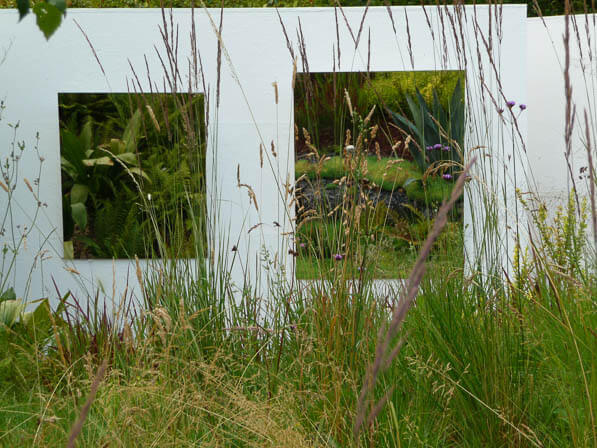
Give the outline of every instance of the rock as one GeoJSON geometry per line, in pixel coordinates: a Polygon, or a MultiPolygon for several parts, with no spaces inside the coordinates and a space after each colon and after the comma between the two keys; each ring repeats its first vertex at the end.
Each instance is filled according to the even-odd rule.
{"type": "MultiPolygon", "coordinates": [[[[297,204],[297,219],[300,221],[302,217],[310,210],[316,210],[320,214],[327,214],[338,207],[335,217],[340,216],[341,206],[346,190],[346,185],[340,186],[331,179],[312,180],[308,179],[304,179],[296,184],[297,204]]],[[[412,218],[414,214],[411,207],[418,211],[425,216],[431,212],[427,207],[422,207],[415,201],[410,200],[402,188],[398,188],[393,191],[383,190],[376,186],[370,186],[366,185],[361,187],[370,201],[371,199],[373,207],[383,204],[398,217],[403,218],[412,218]]]]}

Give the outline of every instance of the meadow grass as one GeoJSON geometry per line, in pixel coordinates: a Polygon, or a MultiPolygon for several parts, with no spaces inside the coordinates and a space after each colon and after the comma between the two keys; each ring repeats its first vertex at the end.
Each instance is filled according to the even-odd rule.
{"type": "MultiPolygon", "coordinates": [[[[496,269],[488,278],[453,263],[431,262],[427,274],[408,285],[415,306],[403,308],[408,296],[399,286],[381,295],[372,287],[372,276],[334,264],[331,270],[309,267],[322,280],[299,286],[293,281],[270,285],[265,316],[260,310],[251,284],[243,285],[241,300],[231,293],[225,258],[237,256],[228,252],[212,259],[211,265],[174,262],[175,248],[163,248],[165,255],[146,272],[136,271],[143,284],[143,309],[136,313],[125,304],[117,322],[94,305],[94,296],[77,298],[60,291],[66,309],[56,313],[45,337],[26,338],[20,326],[1,328],[4,360],[0,362],[0,446],[65,446],[92,388],[98,390],[76,440],[78,446],[215,446],[262,447],[344,446],[441,447],[596,447],[595,413],[597,408],[597,327],[595,254],[587,239],[588,214],[594,206],[579,207],[573,195],[553,220],[542,203],[520,197],[521,208],[528,211],[534,229],[527,249],[521,249],[509,276],[496,269]],[[385,333],[395,325],[399,332],[389,334],[390,353],[380,350],[385,333]],[[95,379],[98,369],[106,359],[109,365],[102,379],[95,379]],[[379,359],[375,381],[366,381],[379,359]],[[359,414],[365,417],[356,431],[359,414]]],[[[381,185],[391,176],[392,188],[417,173],[407,162],[385,175],[387,166],[373,158],[368,160],[370,180],[381,185]]],[[[450,261],[460,244],[449,230],[436,241],[435,253],[423,246],[423,255],[450,261]]],[[[363,249],[359,238],[350,239],[362,225],[357,204],[348,202],[346,217],[348,233],[341,237],[356,250],[363,249]]],[[[352,176],[334,157],[324,163],[319,175],[352,176]]],[[[406,274],[417,256],[415,251],[403,267],[393,260],[395,270],[406,274]]],[[[298,162],[297,173],[310,174],[308,163],[298,162]]],[[[487,235],[488,254],[500,251],[487,235]]],[[[197,253],[205,253],[203,238],[196,238],[197,253]]],[[[393,261],[372,259],[383,267],[393,261]]],[[[495,232],[490,223],[481,233],[495,232]]],[[[207,228],[208,238],[213,242],[212,228],[207,228]]],[[[491,198],[484,205],[491,210],[491,198]]]]}

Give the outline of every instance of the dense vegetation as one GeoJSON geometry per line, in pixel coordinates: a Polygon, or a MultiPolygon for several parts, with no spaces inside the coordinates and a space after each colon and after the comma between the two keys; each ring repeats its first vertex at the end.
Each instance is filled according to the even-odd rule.
{"type": "Polygon", "coordinates": [[[204,215],[205,138],[203,100],[202,94],[188,99],[184,95],[85,94],[61,94],[59,100],[61,131],[61,158],[63,205],[63,230],[65,245],[65,258],[149,258],[169,252],[184,257],[195,253],[195,237],[205,240],[204,225],[199,217],[204,215]],[[193,137],[183,138],[189,126],[200,131],[193,137]],[[173,241],[186,242],[182,247],[172,247],[173,241]],[[194,204],[190,209],[185,203],[194,204]]]}
{"type": "MultiPolygon", "coordinates": [[[[366,273],[374,278],[394,278],[406,276],[431,226],[432,219],[442,201],[449,197],[453,184],[462,170],[462,153],[465,123],[464,110],[464,73],[458,71],[345,73],[322,73],[298,74],[294,98],[295,136],[295,174],[297,194],[296,278],[318,278],[320,273],[340,268],[349,260],[349,271],[366,273]],[[352,214],[357,216],[356,232],[347,239],[360,239],[365,250],[355,250],[346,239],[345,227],[352,214]],[[353,256],[346,257],[350,249],[353,256]]],[[[434,262],[441,262],[458,268],[463,266],[461,200],[450,217],[449,246],[443,249],[443,257],[434,252],[434,262]]]]}
{"type": "MultiPolygon", "coordinates": [[[[67,0],[67,6],[74,8],[107,8],[124,7],[128,8],[143,7],[157,7],[166,6],[181,7],[202,6],[201,1],[185,0],[174,0],[168,3],[161,0],[67,0]]],[[[334,0],[204,0],[203,5],[213,8],[226,7],[234,8],[243,7],[297,7],[334,6],[339,3],[334,0]]],[[[535,3],[543,15],[563,15],[565,11],[565,2],[561,0],[516,0],[499,0],[491,3],[504,4],[517,4],[526,3],[528,7],[528,15],[533,17],[538,15],[535,3]]],[[[344,0],[339,2],[342,6],[348,7],[353,6],[384,6],[388,4],[398,6],[413,5],[421,5],[421,0],[344,0]]],[[[572,0],[571,5],[575,13],[581,14],[586,11],[585,6],[590,11],[592,2],[584,0],[572,0]]],[[[16,0],[0,0],[0,7],[16,7],[16,0]]],[[[457,1],[464,4],[483,3],[471,0],[457,1]]],[[[440,4],[452,4],[452,1],[441,1],[440,4]]],[[[425,1],[424,4],[435,4],[435,1],[425,1]]]]}

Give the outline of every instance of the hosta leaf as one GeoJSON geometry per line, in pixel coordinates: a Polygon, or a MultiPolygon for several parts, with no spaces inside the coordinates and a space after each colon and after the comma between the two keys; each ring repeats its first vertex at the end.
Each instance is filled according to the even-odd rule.
{"type": "Polygon", "coordinates": [[[136,165],[137,163],[137,159],[135,154],[130,152],[126,152],[115,156],[119,159],[127,164],[132,165],[136,165]]]}
{"type": "Polygon", "coordinates": [[[126,146],[126,152],[136,152],[136,144],[142,117],[139,109],[137,109],[127,124],[123,134],[123,140],[126,146]]]}
{"type": "Polygon", "coordinates": [[[116,139],[111,139],[110,142],[110,150],[114,155],[118,155],[125,151],[125,144],[122,140],[116,139]]]}
{"type": "Polygon", "coordinates": [[[145,179],[150,182],[151,182],[151,180],[148,175],[144,171],[139,168],[135,167],[133,167],[129,169],[131,173],[142,176],[145,179]]]}
{"type": "Polygon", "coordinates": [[[70,198],[71,204],[80,203],[85,203],[87,199],[89,193],[89,189],[86,185],[78,184],[74,184],[71,190],[70,198]]]}
{"type": "Polygon", "coordinates": [[[0,324],[4,324],[8,327],[12,327],[17,321],[25,309],[25,305],[21,301],[17,300],[8,300],[0,303],[0,324]]]}
{"type": "Polygon", "coordinates": [[[81,132],[79,136],[80,141],[84,148],[87,149],[91,148],[93,138],[92,133],[92,123],[91,119],[90,119],[85,122],[85,123],[81,132]]]}
{"type": "Polygon", "coordinates": [[[34,5],[33,10],[37,18],[37,24],[47,40],[48,40],[60,25],[62,17],[61,11],[55,6],[51,4],[43,2],[40,2],[34,5]]]}
{"type": "Polygon", "coordinates": [[[31,336],[35,336],[38,340],[42,340],[48,337],[52,322],[51,309],[49,305],[48,299],[42,299],[34,311],[25,313],[23,314],[21,319],[24,325],[25,325],[31,336]]]}
{"type": "Polygon", "coordinates": [[[78,225],[81,230],[85,230],[87,223],[87,212],[84,204],[79,202],[80,203],[71,204],[72,216],[74,222],[78,225]]]}
{"type": "Polygon", "coordinates": [[[81,162],[85,165],[90,167],[99,165],[104,166],[113,166],[114,164],[113,160],[110,157],[106,156],[105,157],[101,157],[92,159],[85,159],[81,162]]]}

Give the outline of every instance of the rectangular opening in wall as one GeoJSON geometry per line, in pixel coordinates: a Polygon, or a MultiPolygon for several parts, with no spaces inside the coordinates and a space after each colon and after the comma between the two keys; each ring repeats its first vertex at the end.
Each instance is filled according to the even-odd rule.
{"type": "MultiPolygon", "coordinates": [[[[442,201],[448,197],[462,169],[465,122],[464,71],[415,71],[407,72],[297,73],[294,93],[296,202],[295,271],[297,279],[317,279],[336,278],[340,273],[347,278],[393,279],[407,277],[442,201]]],[[[463,268],[462,198],[451,213],[450,220],[431,254],[431,268],[463,268]]]]}
{"type": "Polygon", "coordinates": [[[80,259],[179,258],[202,258],[207,241],[205,227],[205,161],[206,139],[204,117],[204,98],[202,94],[58,93],[59,110],[64,259],[80,259]]]}

